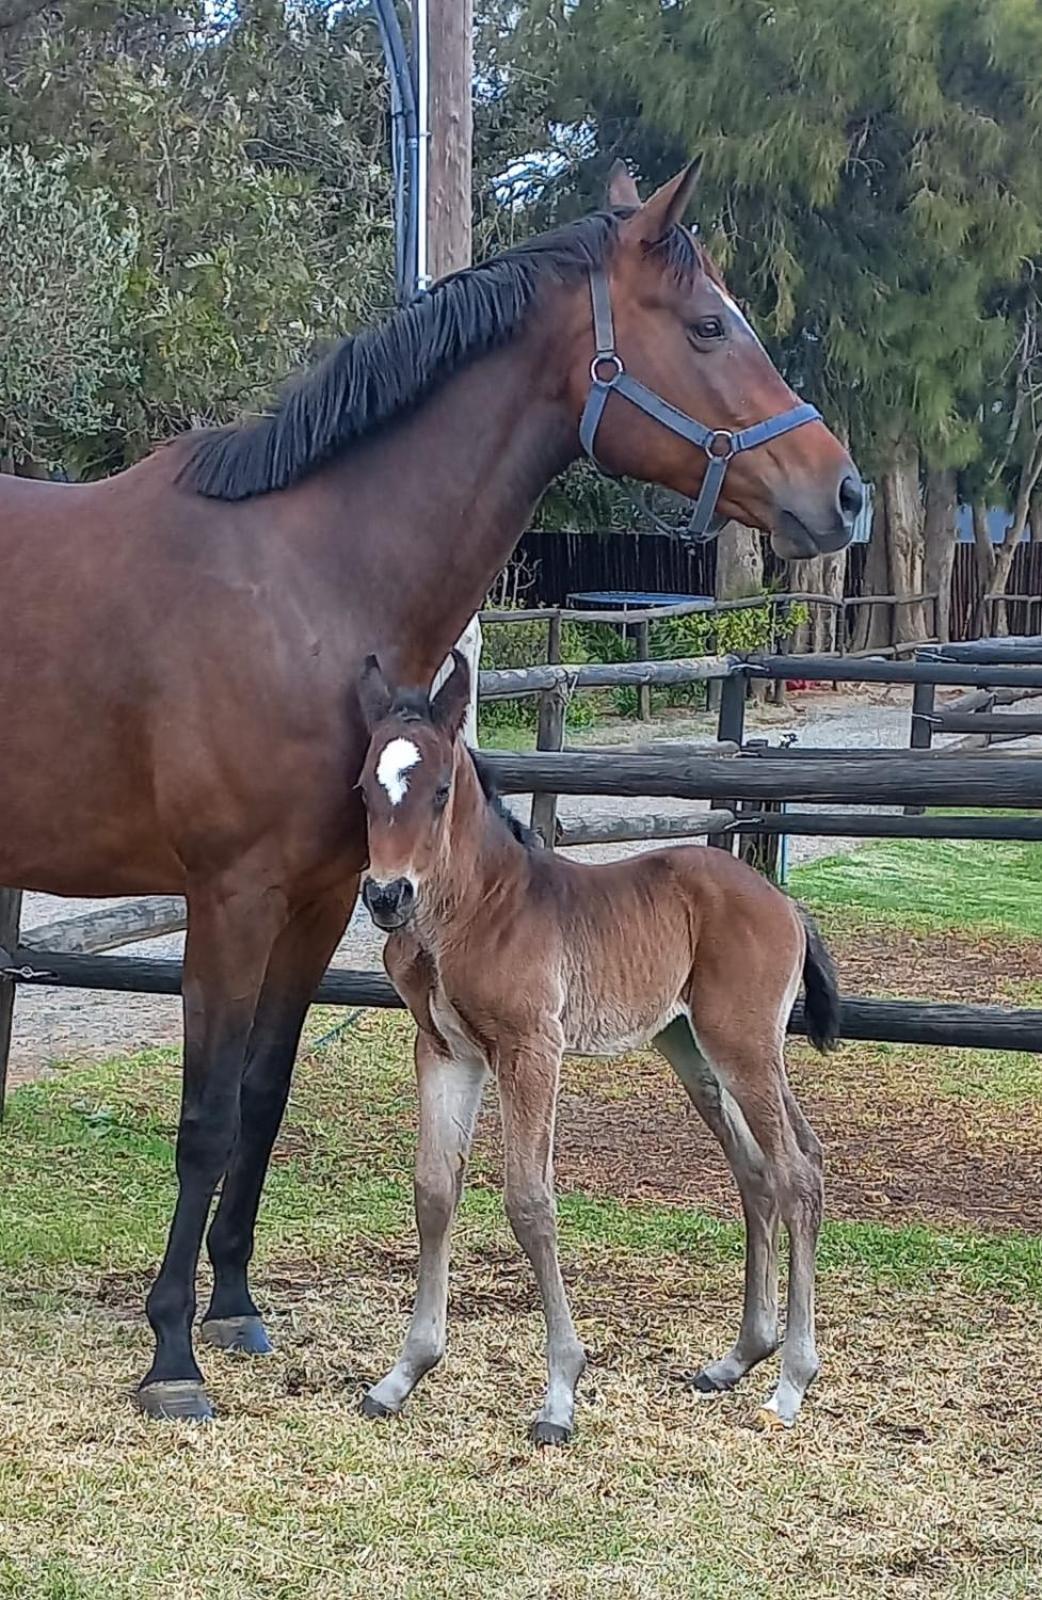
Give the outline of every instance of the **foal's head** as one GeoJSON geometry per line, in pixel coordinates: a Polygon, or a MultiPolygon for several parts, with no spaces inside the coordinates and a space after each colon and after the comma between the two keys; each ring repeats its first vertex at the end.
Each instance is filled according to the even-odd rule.
{"type": "Polygon", "coordinates": [[[375,923],[385,931],[400,928],[414,915],[424,890],[449,867],[450,830],[468,825],[457,813],[470,802],[476,812],[484,802],[479,784],[457,785],[458,772],[471,760],[459,736],[469,701],[469,675],[465,659],[456,651],[451,675],[435,695],[394,690],[388,685],[375,656],[367,657],[359,689],[359,699],[371,738],[359,785],[368,819],[369,871],[362,898],[375,923]]]}

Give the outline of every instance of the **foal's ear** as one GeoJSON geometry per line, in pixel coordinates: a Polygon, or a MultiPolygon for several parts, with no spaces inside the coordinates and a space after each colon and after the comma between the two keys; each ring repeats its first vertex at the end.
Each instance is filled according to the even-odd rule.
{"type": "Polygon", "coordinates": [[[385,678],[377,657],[371,654],[366,657],[358,687],[358,697],[368,732],[389,715],[393,701],[393,693],[385,678]]]}
{"type": "Polygon", "coordinates": [[[435,726],[455,738],[462,727],[468,709],[470,696],[470,673],[466,659],[458,649],[452,652],[453,668],[448,678],[431,700],[431,719],[435,726]]]}
{"type": "Polygon", "coordinates": [[[608,206],[613,209],[620,208],[639,208],[641,203],[637,185],[625,162],[620,159],[615,161],[609,174],[606,195],[608,206]]]}
{"type": "Polygon", "coordinates": [[[653,244],[665,237],[672,227],[681,222],[697,187],[702,167],[702,157],[698,156],[683,171],[655,192],[630,221],[628,225],[644,243],[653,244]]]}

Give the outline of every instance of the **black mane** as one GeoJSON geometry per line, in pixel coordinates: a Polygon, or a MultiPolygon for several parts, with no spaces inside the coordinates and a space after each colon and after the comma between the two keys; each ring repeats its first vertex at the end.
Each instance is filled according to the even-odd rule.
{"type": "MultiPolygon", "coordinates": [[[[183,481],[201,495],[222,500],[239,500],[285,488],[309,474],[362,436],[415,408],[436,386],[476,358],[515,338],[543,283],[569,281],[606,260],[625,212],[601,211],[526,242],[479,265],[442,280],[431,291],[381,325],[342,340],[328,356],[288,388],[270,412],[253,421],[207,432],[196,444],[182,472],[183,481]]],[[[700,250],[686,230],[676,227],[659,246],[670,270],[689,278],[700,267],[700,250]]]]}
{"type": "Polygon", "coordinates": [[[491,809],[501,820],[515,839],[529,851],[544,848],[544,843],[540,835],[520,821],[506,805],[495,786],[490,770],[477,752],[470,750],[470,752],[482,791],[491,809]]]}

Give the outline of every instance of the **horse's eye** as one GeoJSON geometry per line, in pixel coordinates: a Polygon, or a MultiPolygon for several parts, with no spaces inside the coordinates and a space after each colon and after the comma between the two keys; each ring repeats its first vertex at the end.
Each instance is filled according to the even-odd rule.
{"type": "Polygon", "coordinates": [[[692,330],[698,338],[705,340],[712,340],[721,338],[724,334],[724,326],[721,319],[715,316],[703,318],[693,324],[692,330]]]}
{"type": "Polygon", "coordinates": [[[450,785],[447,783],[438,787],[435,792],[433,797],[434,805],[437,810],[443,810],[448,801],[450,793],[450,785]]]}

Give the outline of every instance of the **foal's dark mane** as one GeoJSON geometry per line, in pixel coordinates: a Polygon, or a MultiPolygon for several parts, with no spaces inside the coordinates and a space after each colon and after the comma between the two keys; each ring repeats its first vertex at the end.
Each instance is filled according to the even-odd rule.
{"type": "MultiPolygon", "coordinates": [[[[184,482],[203,496],[237,501],[286,487],[308,475],[364,435],[415,409],[440,383],[477,358],[516,337],[543,284],[568,282],[605,262],[617,238],[619,223],[629,212],[600,211],[510,249],[485,262],[440,281],[431,291],[378,326],[342,340],[320,363],[287,388],[272,410],[255,420],[206,433],[197,441],[181,474],[184,482]]],[[[686,281],[702,267],[702,250],[687,230],[675,226],[655,248],[667,269],[686,281]]]]}
{"type": "Polygon", "coordinates": [[[470,754],[485,798],[491,810],[505,825],[516,841],[530,851],[543,848],[543,841],[539,834],[525,825],[506,805],[495,786],[491,772],[478,753],[471,749],[470,754]]]}

